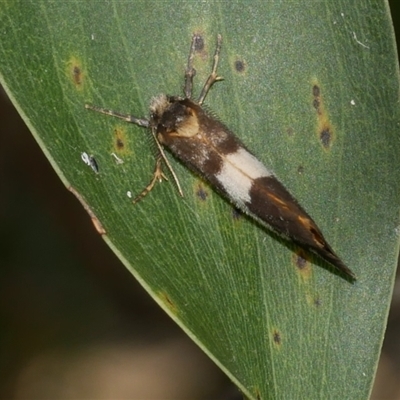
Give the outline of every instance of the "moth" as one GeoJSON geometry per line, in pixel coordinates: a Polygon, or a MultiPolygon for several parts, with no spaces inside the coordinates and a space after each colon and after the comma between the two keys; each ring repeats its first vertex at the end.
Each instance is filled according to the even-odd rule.
{"type": "Polygon", "coordinates": [[[204,100],[213,84],[223,79],[217,74],[222,42],[222,36],[218,35],[211,73],[205,83],[197,100],[192,99],[193,79],[196,73],[193,63],[196,51],[196,43],[202,39],[199,35],[193,34],[184,80],[184,97],[161,94],[153,98],[150,105],[150,119],[139,118],[104,108],[86,104],[85,108],[122,119],[127,122],[149,129],[157,147],[156,163],[152,179],[146,187],[136,198],[134,202],[138,201],[151,191],[157,181],[161,181],[165,177],[162,170],[163,164],[169,169],[177,185],[180,194],[183,195],[178,179],[165,155],[164,148],[168,150],[185,165],[200,176],[238,208],[258,222],[305,249],[314,253],[330,264],[340,273],[352,281],[356,279],[354,274],[339,258],[325,239],[321,231],[313,220],[277,178],[274,173],[249,151],[237,136],[203,107],[204,100]]]}

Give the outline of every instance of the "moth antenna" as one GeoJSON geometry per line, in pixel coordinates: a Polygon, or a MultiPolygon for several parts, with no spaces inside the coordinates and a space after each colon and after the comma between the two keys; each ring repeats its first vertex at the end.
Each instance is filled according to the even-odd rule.
{"type": "Polygon", "coordinates": [[[147,119],[141,118],[137,118],[131,115],[125,114],[120,113],[112,110],[93,105],[85,104],[85,108],[93,111],[121,119],[127,122],[135,124],[141,127],[149,128],[150,124],[149,120],[147,119]]]}
{"type": "Polygon", "coordinates": [[[217,36],[217,43],[215,52],[214,56],[214,60],[212,70],[205,84],[204,85],[198,100],[197,102],[200,106],[203,103],[212,85],[217,81],[223,80],[223,78],[218,76],[217,73],[217,69],[219,62],[219,57],[221,49],[222,43],[222,37],[219,33],[217,36]]]}
{"type": "Polygon", "coordinates": [[[195,47],[196,45],[196,41],[201,36],[197,34],[194,34],[192,38],[192,39],[188,60],[187,66],[185,72],[185,80],[184,91],[185,97],[190,99],[192,96],[193,82],[193,78],[196,74],[196,70],[193,66],[193,62],[196,49],[195,47]]]}

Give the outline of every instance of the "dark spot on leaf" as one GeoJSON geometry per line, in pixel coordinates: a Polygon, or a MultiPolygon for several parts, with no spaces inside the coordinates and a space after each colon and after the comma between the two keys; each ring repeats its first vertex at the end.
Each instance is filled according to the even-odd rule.
{"type": "Polygon", "coordinates": [[[114,142],[113,146],[115,152],[120,154],[122,153],[126,153],[126,134],[124,130],[118,127],[114,129],[114,142]]]}
{"type": "Polygon", "coordinates": [[[302,278],[307,280],[311,275],[312,269],[311,270],[311,265],[309,261],[310,259],[310,254],[306,252],[307,251],[302,248],[297,248],[294,252],[292,258],[292,259],[297,270],[300,274],[301,274],[302,278]]]}
{"type": "Polygon", "coordinates": [[[315,97],[319,97],[320,95],[320,88],[319,86],[315,84],[312,89],[313,95],[315,97]]]}
{"type": "Polygon", "coordinates": [[[321,307],[322,303],[321,299],[318,297],[317,296],[314,300],[314,304],[317,308],[321,307]]]}
{"type": "Polygon", "coordinates": [[[294,262],[296,267],[300,270],[304,270],[308,265],[308,254],[302,248],[298,248],[294,253],[294,262]]]}
{"type": "Polygon", "coordinates": [[[294,135],[294,129],[292,127],[288,127],[286,131],[288,136],[291,137],[294,135]]]}
{"type": "Polygon", "coordinates": [[[312,87],[313,101],[313,106],[317,113],[317,132],[320,142],[325,150],[327,150],[331,147],[333,139],[333,131],[332,127],[324,102],[324,98],[322,94],[321,84],[314,83],[312,87]]]}
{"type": "Polygon", "coordinates": [[[297,169],[298,174],[303,174],[304,170],[304,167],[301,165],[299,165],[297,169]]]}
{"type": "Polygon", "coordinates": [[[273,335],[272,335],[274,343],[278,345],[280,345],[282,340],[281,335],[279,331],[275,329],[273,332],[273,335]]]}
{"type": "Polygon", "coordinates": [[[331,134],[329,128],[324,128],[320,133],[320,138],[321,142],[324,147],[325,148],[329,148],[331,143],[331,134]]]}
{"type": "Polygon", "coordinates": [[[234,64],[235,70],[240,73],[244,72],[246,66],[244,62],[245,61],[240,60],[236,60],[234,64]]]}
{"type": "Polygon", "coordinates": [[[296,266],[300,269],[304,269],[307,265],[307,260],[300,255],[297,255],[296,262],[296,266]]]}
{"type": "Polygon", "coordinates": [[[122,148],[123,150],[124,145],[123,141],[119,138],[116,139],[116,144],[117,148],[121,150],[122,148]]]}
{"type": "Polygon", "coordinates": [[[208,195],[208,193],[204,187],[200,184],[197,189],[196,194],[200,200],[205,201],[207,199],[208,195]]]}
{"type": "Polygon", "coordinates": [[[82,82],[82,73],[81,69],[77,66],[74,66],[73,69],[73,79],[76,85],[80,85],[82,82]]]}
{"type": "Polygon", "coordinates": [[[76,89],[81,90],[83,86],[84,80],[85,75],[83,70],[81,60],[75,56],[71,56],[69,60],[66,63],[66,72],[68,76],[68,77],[72,82],[74,85],[76,89]]]}
{"type": "Polygon", "coordinates": [[[179,313],[178,312],[178,309],[176,305],[166,292],[159,292],[158,294],[161,301],[175,314],[179,313]]]}
{"type": "Polygon", "coordinates": [[[200,34],[196,34],[194,41],[194,47],[196,52],[200,52],[204,50],[204,38],[200,34]]]}

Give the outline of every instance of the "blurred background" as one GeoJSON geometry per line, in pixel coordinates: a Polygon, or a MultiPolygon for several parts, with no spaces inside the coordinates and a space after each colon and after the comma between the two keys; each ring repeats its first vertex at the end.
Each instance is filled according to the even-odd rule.
{"type": "MultiPolygon", "coordinates": [[[[214,364],[163,312],[113,254],[95,230],[87,214],[73,195],[64,187],[0,86],[0,328],[0,399],[163,399],[241,399],[240,395],[224,375],[214,364]]],[[[400,284],[397,278],[387,330],[372,399],[400,399],[400,284]]],[[[393,0],[391,6],[395,29],[400,32],[400,2],[393,0]]]]}

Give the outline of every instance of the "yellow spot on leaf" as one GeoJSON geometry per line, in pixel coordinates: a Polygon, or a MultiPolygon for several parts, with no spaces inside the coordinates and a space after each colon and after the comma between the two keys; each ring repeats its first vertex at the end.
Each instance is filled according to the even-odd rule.
{"type": "Polygon", "coordinates": [[[162,291],[163,292],[159,292],[158,295],[159,298],[174,315],[176,315],[178,314],[178,310],[177,306],[166,292],[162,291]]]}
{"type": "Polygon", "coordinates": [[[312,105],[316,111],[317,119],[317,133],[319,141],[324,149],[328,151],[331,147],[334,139],[334,129],[329,118],[328,112],[327,112],[324,100],[320,83],[315,79],[312,83],[312,94],[313,98],[312,105]]]}
{"type": "Polygon", "coordinates": [[[81,60],[75,57],[76,56],[71,56],[71,58],[67,61],[66,66],[66,71],[67,75],[72,82],[76,89],[81,90],[82,90],[84,84],[85,78],[85,72],[84,72],[81,60]]]}

